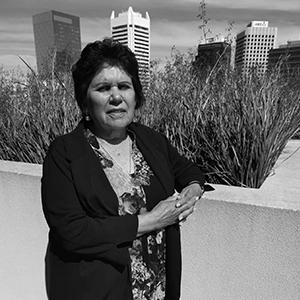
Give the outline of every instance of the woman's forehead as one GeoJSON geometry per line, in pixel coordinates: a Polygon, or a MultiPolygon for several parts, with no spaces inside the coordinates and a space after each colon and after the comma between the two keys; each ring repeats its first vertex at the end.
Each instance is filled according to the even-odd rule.
{"type": "Polygon", "coordinates": [[[105,67],[104,65],[94,77],[92,81],[92,83],[102,81],[127,81],[131,82],[131,78],[130,77],[122,68],[118,66],[114,66],[106,65],[105,67]]]}

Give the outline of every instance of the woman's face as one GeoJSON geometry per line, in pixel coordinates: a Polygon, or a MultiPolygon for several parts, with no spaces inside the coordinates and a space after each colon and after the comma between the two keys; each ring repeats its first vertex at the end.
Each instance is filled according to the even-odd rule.
{"type": "Polygon", "coordinates": [[[95,127],[96,133],[108,133],[114,131],[123,131],[133,120],[136,102],[135,97],[135,93],[131,79],[124,70],[116,66],[106,66],[94,77],[89,86],[87,92],[87,109],[95,127]]]}

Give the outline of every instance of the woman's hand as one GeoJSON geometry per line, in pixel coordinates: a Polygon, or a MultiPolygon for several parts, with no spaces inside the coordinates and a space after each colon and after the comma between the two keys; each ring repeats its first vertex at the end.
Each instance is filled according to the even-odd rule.
{"type": "Polygon", "coordinates": [[[177,222],[181,220],[180,218],[184,219],[188,216],[193,212],[194,206],[197,200],[197,197],[194,197],[189,193],[179,201],[178,198],[180,194],[176,193],[165,200],[160,202],[149,212],[138,215],[139,222],[138,231],[138,236],[142,235],[148,232],[164,228],[177,222]],[[180,205],[177,204],[180,203],[180,205]]]}
{"type": "MultiPolygon", "coordinates": [[[[196,203],[202,196],[204,191],[198,183],[192,183],[184,188],[178,196],[176,206],[179,207],[180,207],[186,203],[193,202],[193,210],[196,203]]],[[[179,221],[182,221],[186,219],[189,215],[184,211],[179,217],[179,221]]]]}

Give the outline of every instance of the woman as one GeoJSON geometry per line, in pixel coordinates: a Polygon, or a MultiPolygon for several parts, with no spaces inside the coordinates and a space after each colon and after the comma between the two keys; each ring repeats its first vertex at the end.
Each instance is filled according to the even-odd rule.
{"type": "Polygon", "coordinates": [[[187,218],[192,212],[197,199],[202,195],[204,182],[202,173],[196,166],[178,154],[164,136],[147,127],[133,122],[135,110],[143,104],[144,98],[138,74],[138,65],[135,57],[129,48],[109,39],[87,44],[72,71],[76,100],[83,114],[83,119],[74,131],[58,138],[51,144],[43,166],[42,189],[42,200],[44,213],[50,229],[48,247],[46,257],[46,280],[48,299],[53,300],[150,299],[155,300],[180,299],[181,260],[179,222],[187,218]]]}

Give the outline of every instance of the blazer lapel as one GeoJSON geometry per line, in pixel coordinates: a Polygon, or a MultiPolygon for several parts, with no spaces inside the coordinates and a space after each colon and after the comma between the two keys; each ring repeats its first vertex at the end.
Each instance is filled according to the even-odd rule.
{"type": "Polygon", "coordinates": [[[118,201],[117,196],[111,186],[106,176],[98,159],[84,136],[83,132],[84,128],[82,123],[80,123],[76,130],[70,135],[70,139],[68,141],[68,149],[72,152],[71,162],[71,166],[75,184],[77,191],[87,210],[92,214],[97,214],[97,212],[105,210],[110,214],[114,215],[118,215],[118,201]]]}
{"type": "Polygon", "coordinates": [[[158,148],[161,145],[154,145],[151,137],[144,136],[140,136],[134,128],[129,128],[134,131],[136,135],[136,142],[139,149],[142,153],[145,159],[158,179],[163,188],[165,192],[165,196],[168,197],[174,193],[174,180],[172,175],[170,171],[170,168],[166,160],[166,158],[163,154],[158,148]]]}

